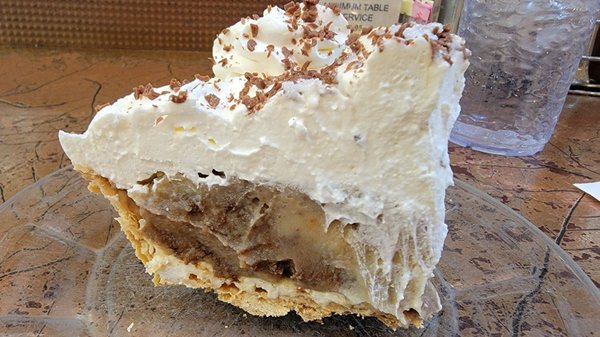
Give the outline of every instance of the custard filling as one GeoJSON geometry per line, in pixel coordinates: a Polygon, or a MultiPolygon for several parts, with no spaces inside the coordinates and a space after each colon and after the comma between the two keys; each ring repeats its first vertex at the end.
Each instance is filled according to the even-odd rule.
{"type": "Polygon", "coordinates": [[[269,186],[230,177],[227,185],[197,185],[182,176],[169,178],[161,172],[135,185],[128,193],[140,209],[142,219],[140,231],[145,237],[171,250],[176,257],[187,263],[195,264],[201,261],[212,265],[215,275],[235,282],[242,276],[258,277],[272,282],[284,278],[292,280],[300,287],[319,291],[338,292],[345,290],[366,294],[366,290],[359,273],[356,254],[344,237],[356,228],[356,224],[343,224],[336,220],[326,226],[324,212],[321,206],[304,194],[289,187],[269,186]]]}

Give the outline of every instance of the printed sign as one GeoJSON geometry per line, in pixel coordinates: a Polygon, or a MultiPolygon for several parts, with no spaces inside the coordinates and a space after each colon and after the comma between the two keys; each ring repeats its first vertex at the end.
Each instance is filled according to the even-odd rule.
{"type": "Polygon", "coordinates": [[[348,1],[322,0],[319,4],[335,4],[341,11],[341,12],[351,25],[355,27],[362,26],[388,26],[392,24],[397,23],[400,15],[401,1],[395,0],[378,0],[372,1],[360,0],[348,1]]]}

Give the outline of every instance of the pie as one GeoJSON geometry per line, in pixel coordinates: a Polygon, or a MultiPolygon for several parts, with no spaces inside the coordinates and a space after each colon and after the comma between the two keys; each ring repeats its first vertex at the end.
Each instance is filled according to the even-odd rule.
{"type": "Polygon", "coordinates": [[[59,133],[62,146],[76,168],[90,183],[90,189],[103,194],[118,212],[121,227],[156,285],[182,285],[214,291],[220,299],[258,316],[282,316],[293,310],[306,320],[317,320],[337,313],[376,317],[391,328],[419,325],[440,309],[438,294],[430,281],[441,254],[447,230],[444,220],[445,189],[453,183],[447,150],[448,135],[459,112],[468,55],[462,40],[440,24],[405,24],[352,31],[338,9],[307,1],[267,8],[262,15],[246,18],[219,33],[213,46],[214,77],[198,76],[188,83],[175,80],[163,87],[139,86],[130,94],[99,110],[84,134],[59,133]]]}

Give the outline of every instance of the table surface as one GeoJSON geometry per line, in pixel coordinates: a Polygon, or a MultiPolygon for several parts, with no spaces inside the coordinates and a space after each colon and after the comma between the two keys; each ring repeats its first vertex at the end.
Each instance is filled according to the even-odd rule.
{"type": "MultiPolygon", "coordinates": [[[[131,92],[132,87],[150,82],[156,85],[167,84],[171,78],[191,79],[195,73],[210,74],[209,53],[138,51],[63,51],[39,49],[16,49],[0,47],[0,203],[5,202],[23,188],[54,171],[71,164],[58,143],[57,130],[83,133],[94,114],[94,107],[114,100],[131,92]]],[[[451,144],[449,149],[455,176],[492,196],[527,218],[561,246],[582,268],[600,288],[600,202],[576,189],[572,183],[600,181],[600,99],[582,96],[569,96],[552,139],[542,152],[534,156],[522,157],[506,157],[485,154],[451,144]]]]}

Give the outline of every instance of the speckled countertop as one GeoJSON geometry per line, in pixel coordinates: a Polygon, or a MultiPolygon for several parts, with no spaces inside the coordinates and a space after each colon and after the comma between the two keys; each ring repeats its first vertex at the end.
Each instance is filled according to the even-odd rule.
{"type": "MultiPolygon", "coordinates": [[[[172,78],[192,78],[194,73],[209,74],[210,65],[207,53],[114,51],[74,52],[0,48],[0,202],[4,202],[26,186],[60,168],[71,164],[60,148],[57,137],[58,130],[83,132],[94,114],[94,106],[112,101],[130,92],[133,86],[150,82],[157,85],[167,83],[172,78]]],[[[455,176],[494,197],[529,219],[571,255],[599,288],[600,286],[600,202],[574,188],[573,183],[600,180],[600,99],[580,96],[570,96],[567,101],[553,138],[542,153],[528,157],[503,157],[480,153],[450,144],[450,150],[455,176]]]]}

